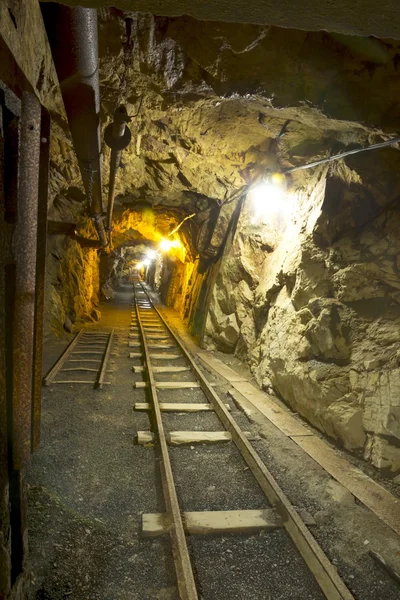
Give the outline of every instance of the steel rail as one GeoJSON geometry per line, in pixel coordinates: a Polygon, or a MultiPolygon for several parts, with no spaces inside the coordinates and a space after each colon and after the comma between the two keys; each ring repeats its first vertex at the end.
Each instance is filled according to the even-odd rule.
{"type": "Polygon", "coordinates": [[[84,333],[82,328],[77,335],[73,339],[52,368],[44,378],[43,381],[43,385],[47,386],[51,384],[58,373],[61,369],[64,363],[84,333]]]}
{"type": "Polygon", "coordinates": [[[190,365],[193,372],[200,382],[201,388],[212,405],[221,422],[231,434],[232,438],[268,500],[281,516],[284,526],[325,596],[329,600],[355,600],[353,596],[322,549],[309,531],[299,515],[268,469],[242,432],[239,427],[205,377],[189,352],[173,331],[155,305],[149,294],[141,282],[139,283],[146,294],[153,308],[190,365]]]}
{"type": "Polygon", "coordinates": [[[147,372],[152,409],[154,414],[162,458],[161,465],[161,473],[166,510],[170,517],[170,527],[169,531],[171,539],[179,592],[181,600],[198,600],[198,596],[188,549],[181,512],[175,486],[165,434],[154,376],[150,359],[150,353],[136,297],[135,283],[133,285],[135,309],[144,352],[144,360],[147,372]]]}
{"type": "Polygon", "coordinates": [[[106,372],[108,361],[111,351],[113,341],[114,333],[114,329],[112,329],[108,339],[106,348],[96,383],[95,384],[95,388],[102,389],[106,372]]]}

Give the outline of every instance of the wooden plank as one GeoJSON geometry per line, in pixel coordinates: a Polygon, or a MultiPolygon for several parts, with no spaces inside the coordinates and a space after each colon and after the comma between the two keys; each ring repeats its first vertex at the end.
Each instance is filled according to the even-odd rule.
{"type": "MultiPolygon", "coordinates": [[[[208,444],[226,442],[231,441],[232,437],[230,433],[226,431],[221,431],[217,432],[213,431],[209,432],[201,431],[175,431],[166,433],[166,439],[169,445],[203,444],[208,444]]],[[[137,431],[137,441],[139,445],[143,445],[154,442],[155,438],[154,433],[150,431],[137,431]]]]}
{"type": "Polygon", "coordinates": [[[254,404],[255,407],[285,434],[289,436],[296,436],[298,435],[305,436],[314,435],[310,431],[286,411],[281,408],[263,392],[255,388],[249,381],[245,382],[232,382],[232,386],[238,391],[247,399],[254,404]]]}
{"type": "MultiPolygon", "coordinates": [[[[167,381],[163,382],[155,382],[156,389],[189,389],[200,388],[200,384],[197,382],[174,382],[167,381]]],[[[138,389],[142,389],[148,387],[147,382],[134,382],[132,386],[138,389]]]]}
{"type": "MultiPolygon", "coordinates": [[[[190,367],[180,367],[168,366],[164,367],[160,366],[162,367],[153,367],[153,372],[156,373],[167,373],[186,372],[190,371],[190,367]]],[[[135,372],[143,372],[146,370],[144,366],[132,366],[132,371],[135,372]]]]}
{"type": "Polygon", "coordinates": [[[96,374],[98,371],[98,369],[89,368],[85,367],[75,367],[71,368],[67,368],[61,369],[60,373],[61,372],[74,371],[76,371],[95,372],[96,374]]]}
{"type": "MultiPolygon", "coordinates": [[[[214,411],[213,407],[208,403],[162,403],[161,401],[160,406],[161,411],[166,412],[191,412],[214,411]]],[[[143,411],[147,411],[151,408],[149,403],[134,403],[134,410],[143,411]]],[[[227,409],[230,410],[228,403],[227,405],[227,409]]]]}
{"type": "Polygon", "coordinates": [[[226,365],[220,360],[216,358],[211,356],[207,352],[198,351],[197,354],[200,359],[205,363],[215,370],[220,375],[226,379],[230,382],[238,381],[248,381],[247,377],[243,375],[240,375],[232,369],[226,365]]]}
{"type": "Polygon", "coordinates": [[[400,536],[400,501],[392,494],[346,460],[338,455],[322,440],[315,436],[297,436],[292,438],[294,442],[304,450],[335,479],[344,486],[368,508],[388,525],[400,536]]]}
{"type": "Polygon", "coordinates": [[[176,345],[174,344],[159,344],[148,342],[148,347],[151,349],[167,349],[176,348],[176,345]]]}
{"type": "Polygon", "coordinates": [[[72,352],[71,355],[81,354],[88,355],[86,354],[94,355],[98,355],[103,356],[104,352],[90,351],[74,351],[76,352],[72,352]]]}
{"type": "Polygon", "coordinates": [[[170,359],[173,360],[182,358],[182,355],[178,354],[169,353],[165,352],[166,353],[150,353],[150,358],[156,359],[159,360],[166,360],[170,359]]]}
{"type": "MultiPolygon", "coordinates": [[[[166,352],[164,353],[151,353],[149,354],[150,358],[152,358],[158,360],[174,360],[182,358],[182,356],[178,354],[175,354],[166,352]]],[[[129,354],[129,358],[140,358],[144,355],[140,352],[132,352],[130,353],[129,354]]]]}
{"type": "MultiPolygon", "coordinates": [[[[239,533],[257,533],[261,531],[271,531],[283,526],[282,519],[275,509],[271,508],[261,510],[206,511],[184,512],[183,515],[184,527],[187,534],[196,535],[239,533]]],[[[142,528],[141,532],[144,537],[155,537],[167,534],[169,532],[170,522],[168,515],[164,513],[145,514],[142,515],[142,528]]]]}
{"type": "Polygon", "coordinates": [[[171,366],[165,366],[153,367],[153,372],[156,373],[171,373],[182,372],[186,372],[190,371],[190,367],[182,366],[175,366],[169,365],[171,366]]]}
{"type": "MultiPolygon", "coordinates": [[[[95,382],[96,381],[76,380],[56,380],[51,383],[51,385],[56,384],[89,384],[93,386],[94,386],[95,382]]],[[[104,382],[104,385],[109,385],[112,383],[110,382],[104,382]]]]}
{"type": "Polygon", "coordinates": [[[102,361],[99,359],[68,359],[67,363],[68,362],[75,362],[82,363],[87,362],[91,363],[96,362],[94,363],[99,363],[102,361]]]}

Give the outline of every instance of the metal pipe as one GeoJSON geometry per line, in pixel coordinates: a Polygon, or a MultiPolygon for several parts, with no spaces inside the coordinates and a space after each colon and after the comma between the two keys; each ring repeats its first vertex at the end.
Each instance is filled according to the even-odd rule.
{"type": "Polygon", "coordinates": [[[37,232],[39,177],[41,106],[36,96],[28,92],[23,92],[20,128],[20,150],[18,174],[17,221],[12,242],[12,250],[15,262],[15,299],[12,328],[12,400],[12,467],[18,470],[28,463],[31,452],[31,431],[32,387],[34,332],[36,272],[37,232]]]}
{"type": "Polygon", "coordinates": [[[112,217],[115,197],[116,177],[117,171],[120,165],[121,160],[122,150],[127,147],[131,140],[131,134],[129,128],[125,126],[130,120],[124,105],[121,105],[115,110],[113,122],[106,127],[105,134],[105,142],[111,149],[108,201],[107,218],[107,231],[112,232],[112,217]]]}
{"type": "Polygon", "coordinates": [[[104,230],[100,154],[100,96],[98,66],[98,48],[97,15],[96,9],[77,7],[69,7],[51,2],[40,5],[59,81],[73,141],[85,189],[89,202],[90,212],[100,239],[103,245],[107,245],[107,238],[104,230]]]}

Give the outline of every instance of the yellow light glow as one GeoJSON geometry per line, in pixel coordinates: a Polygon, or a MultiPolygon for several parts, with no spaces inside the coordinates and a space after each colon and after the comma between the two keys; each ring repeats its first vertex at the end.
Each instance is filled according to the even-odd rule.
{"type": "Polygon", "coordinates": [[[178,248],[182,247],[182,243],[178,240],[177,239],[173,240],[162,239],[160,243],[159,247],[162,252],[168,252],[169,250],[178,248]]]}
{"type": "Polygon", "coordinates": [[[147,252],[147,258],[151,260],[153,260],[157,257],[157,253],[156,251],[152,249],[148,249],[147,252]]]}
{"type": "Polygon", "coordinates": [[[143,264],[144,263],[140,262],[138,264],[137,262],[136,268],[139,270],[143,268],[143,264]]]}
{"type": "Polygon", "coordinates": [[[279,174],[275,174],[278,177],[272,176],[270,182],[261,182],[252,189],[250,193],[250,198],[253,217],[252,222],[256,223],[260,221],[265,222],[274,214],[279,210],[283,203],[285,195],[285,191],[284,186],[279,174]]]}

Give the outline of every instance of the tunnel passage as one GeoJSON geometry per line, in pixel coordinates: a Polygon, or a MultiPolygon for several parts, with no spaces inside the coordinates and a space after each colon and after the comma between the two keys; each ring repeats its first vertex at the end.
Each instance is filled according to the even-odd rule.
{"type": "MultiPolygon", "coordinates": [[[[399,168],[399,41],[391,38],[352,37],[339,19],[323,32],[312,18],[309,29],[280,28],[278,16],[267,23],[200,21],[188,15],[162,16],[130,10],[130,2],[114,1],[121,8],[77,9],[29,0],[19,6],[8,0],[0,9],[0,153],[3,158],[0,195],[1,279],[0,301],[1,455],[0,488],[0,555],[8,564],[0,570],[0,597],[26,581],[26,539],[24,469],[38,443],[40,405],[40,346],[43,332],[46,352],[70,342],[81,330],[103,328],[117,298],[124,298],[126,312],[132,275],[141,275],[200,348],[249,370],[259,388],[294,411],[337,446],[395,481],[400,469],[399,388],[400,325],[399,168]],[[20,106],[26,92],[36,99],[41,125],[33,154],[20,141],[20,106]],[[36,304],[25,327],[15,295],[36,304]],[[24,205],[26,180],[33,197],[38,192],[41,213],[33,214],[34,203],[24,205]],[[20,161],[33,165],[33,176],[20,176],[20,161]],[[30,278],[20,276],[27,264],[30,278]]],[[[217,3],[208,9],[216,19],[217,3]]],[[[376,34],[376,22],[368,31],[376,34]]]]}
{"type": "MultiPolygon", "coordinates": [[[[59,148],[54,148],[49,231],[46,331],[59,334],[100,318],[99,302],[110,297],[113,285],[127,268],[147,259],[142,246],[160,253],[158,259],[145,269],[147,278],[159,291],[166,304],[177,309],[188,329],[203,346],[234,354],[249,365],[260,386],[276,394],[323,432],[384,470],[399,470],[398,406],[392,390],[396,389],[398,342],[391,332],[398,329],[398,243],[394,232],[398,218],[399,156],[396,145],[371,152],[352,154],[338,161],[322,162],[335,155],[390,141],[398,130],[398,116],[389,99],[399,83],[392,71],[399,43],[365,40],[354,46],[352,39],[327,33],[310,33],[253,25],[197,23],[190,17],[169,18],[112,9],[99,12],[99,47],[102,132],[111,124],[120,105],[125,105],[132,140],[122,152],[116,178],[112,242],[108,248],[94,247],[96,237],[79,184],[74,160],[61,161],[59,148]],[[252,189],[274,173],[284,174],[275,187],[252,189]],[[161,239],[176,240],[180,248],[159,252],[161,239]],[[323,161],[308,170],[290,171],[317,160],[323,161]]],[[[103,142],[103,186],[107,192],[111,149],[103,142]]]]}

